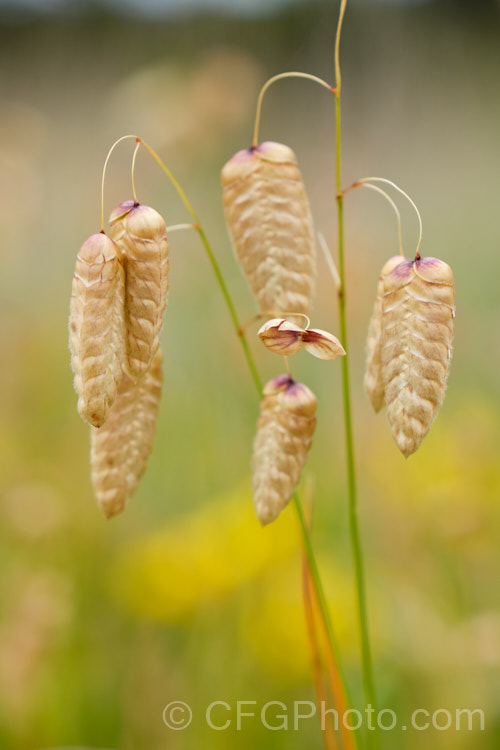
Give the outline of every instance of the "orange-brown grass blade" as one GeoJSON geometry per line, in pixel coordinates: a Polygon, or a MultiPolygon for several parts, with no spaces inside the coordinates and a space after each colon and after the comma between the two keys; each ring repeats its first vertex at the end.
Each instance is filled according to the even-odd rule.
{"type": "Polygon", "coordinates": [[[109,410],[115,399],[122,372],[121,368],[124,358],[124,276],[118,248],[114,242],[102,232],[90,236],[83,244],[78,253],[72,285],[69,326],[70,332],[69,341],[75,388],[79,397],[78,410],[82,418],[95,427],[99,427],[106,421],[109,410]]]}
{"type": "Polygon", "coordinates": [[[324,723],[322,709],[326,709],[328,703],[326,686],[323,674],[323,666],[312,604],[312,585],[306,556],[302,552],[302,588],[306,628],[310,650],[314,685],[319,716],[321,720],[321,732],[326,750],[337,750],[338,746],[335,735],[335,729],[331,713],[324,714],[324,723]]]}
{"type": "Polygon", "coordinates": [[[313,297],[316,266],[314,234],[310,206],[294,152],[287,145],[271,142],[265,142],[256,147],[238,152],[227,162],[222,171],[223,200],[226,222],[235,252],[254,294],[260,312],[272,311],[309,314],[313,297]]]}
{"type": "Polygon", "coordinates": [[[117,398],[110,412],[107,422],[99,429],[91,428],[91,475],[97,502],[108,518],[122,511],[137,487],[139,481],[145,470],[152,446],[161,393],[162,379],[162,355],[159,349],[154,358],[151,368],[144,377],[137,381],[124,374],[117,398]]]}
{"type": "Polygon", "coordinates": [[[349,707],[339,668],[329,639],[325,623],[323,617],[321,616],[319,603],[312,587],[313,595],[314,611],[318,613],[317,618],[320,622],[325,654],[326,663],[330,686],[339,717],[339,727],[342,739],[342,745],[344,750],[357,750],[356,733],[345,726],[344,718],[349,707]]]}
{"type": "MultiPolygon", "coordinates": [[[[326,662],[330,689],[339,719],[338,726],[341,734],[343,750],[357,750],[357,738],[356,733],[345,726],[344,719],[349,708],[345,687],[331,638],[330,639],[325,617],[325,612],[320,606],[317,590],[313,583],[313,577],[308,558],[303,547],[302,559],[307,575],[307,589],[310,595],[311,614],[313,625],[319,621],[326,662]]],[[[304,524],[305,534],[309,536],[311,527],[312,505],[312,495],[309,492],[304,510],[304,524]]],[[[320,639],[316,636],[318,650],[321,654],[321,646],[320,639]]],[[[332,718],[332,714],[325,714],[325,721],[332,718]]]]}
{"type": "Polygon", "coordinates": [[[148,371],[159,347],[160,333],[167,301],[169,262],[169,251],[165,221],[153,208],[131,201],[126,201],[118,206],[112,213],[110,217],[111,226],[110,235],[119,246],[122,252],[126,283],[125,295],[126,345],[126,369],[131,376],[136,378],[148,371]]]}
{"type": "Polygon", "coordinates": [[[450,362],[455,310],[455,295],[452,269],[445,263],[433,257],[419,257],[414,261],[403,261],[384,279],[384,294],[382,304],[382,368],[388,417],[393,437],[399,448],[406,457],[416,451],[427,434],[443,401],[450,362]]]}

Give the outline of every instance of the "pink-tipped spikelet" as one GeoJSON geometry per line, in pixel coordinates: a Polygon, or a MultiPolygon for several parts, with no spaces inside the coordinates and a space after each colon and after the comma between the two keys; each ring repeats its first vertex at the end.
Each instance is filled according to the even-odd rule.
{"type": "Polygon", "coordinates": [[[329,332],[319,329],[303,329],[287,320],[282,318],[268,320],[258,331],[258,335],[262,342],[271,352],[286,356],[290,356],[297,353],[302,347],[311,354],[320,359],[333,359],[339,356],[345,355],[345,351],[337,338],[329,332]]]}
{"type": "Polygon", "coordinates": [[[324,360],[329,360],[334,359],[339,356],[345,356],[346,353],[338,338],[329,332],[321,329],[311,329],[304,330],[302,338],[304,349],[309,353],[317,358],[324,360]]]}
{"type": "Polygon", "coordinates": [[[254,501],[259,520],[264,525],[274,521],[289,502],[298,483],[311,445],[316,422],[315,416],[317,405],[316,397],[305,385],[295,382],[286,374],[273,379],[265,385],[254,445],[252,466],[254,501]]]}
{"type": "Polygon", "coordinates": [[[265,142],[254,148],[237,152],[223,167],[221,177],[226,222],[235,252],[255,296],[259,311],[266,314],[309,313],[313,297],[316,268],[314,235],[310,206],[294,152],[287,145],[271,142],[265,142]]]}
{"type": "Polygon", "coordinates": [[[275,318],[264,323],[258,331],[258,335],[263,344],[272,352],[284,356],[290,356],[300,351],[303,345],[302,341],[303,329],[287,320],[282,318],[275,318]]]}
{"type": "Polygon", "coordinates": [[[375,411],[379,412],[385,401],[385,388],[382,373],[381,350],[382,318],[382,300],[384,292],[384,279],[391,271],[405,259],[402,255],[397,255],[390,258],[383,267],[378,282],[376,297],[371,318],[369,324],[366,346],[366,369],[364,379],[364,386],[375,411]]]}
{"type": "Polygon", "coordinates": [[[452,269],[444,262],[432,257],[417,257],[416,261],[402,260],[384,279],[382,305],[381,361],[388,417],[393,437],[403,454],[407,457],[417,449],[429,431],[433,421],[443,401],[450,362],[455,310],[455,295],[452,269]]]}
{"type": "Polygon", "coordinates": [[[95,427],[100,427],[106,421],[109,410],[115,399],[122,374],[122,364],[124,359],[124,275],[119,249],[113,241],[102,232],[90,236],[83,244],[78,253],[72,287],[69,324],[70,334],[69,341],[75,388],[78,395],[78,410],[82,418],[95,427]]]}
{"type": "Polygon", "coordinates": [[[162,350],[158,350],[149,371],[137,383],[125,373],[121,382],[117,398],[103,427],[99,429],[91,428],[91,475],[97,502],[108,518],[121,512],[134,492],[145,470],[152,446],[161,393],[162,379],[162,350]]]}
{"type": "Polygon", "coordinates": [[[160,333],[167,301],[169,261],[168,255],[169,251],[165,221],[153,208],[131,201],[126,201],[118,206],[110,216],[111,229],[109,234],[121,249],[126,281],[125,304],[126,338],[126,369],[133,378],[139,377],[148,371],[159,347],[160,333]]]}

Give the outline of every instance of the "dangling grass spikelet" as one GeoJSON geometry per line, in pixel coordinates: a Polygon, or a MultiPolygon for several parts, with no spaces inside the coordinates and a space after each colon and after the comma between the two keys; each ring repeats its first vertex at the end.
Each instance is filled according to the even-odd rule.
{"type": "Polygon", "coordinates": [[[400,263],[405,260],[400,254],[390,258],[383,267],[379,278],[376,297],[371,318],[369,324],[366,346],[366,369],[364,379],[364,386],[375,411],[379,412],[384,404],[384,394],[385,390],[381,365],[382,301],[384,290],[384,278],[400,263]]]}
{"type": "Polygon", "coordinates": [[[137,382],[125,374],[121,382],[118,395],[105,425],[99,429],[91,428],[91,475],[97,502],[108,518],[121,512],[134,492],[145,469],[151,451],[161,393],[162,377],[162,350],[158,350],[155,356],[150,370],[137,382]]]}
{"type": "Polygon", "coordinates": [[[287,145],[271,142],[264,142],[255,148],[238,152],[224,166],[221,176],[225,217],[235,252],[255,296],[260,313],[272,311],[286,313],[296,312],[306,314],[310,312],[314,290],[314,279],[316,271],[314,234],[310,206],[294,152],[287,145]]]}
{"type": "Polygon", "coordinates": [[[287,320],[282,318],[276,318],[268,321],[262,325],[258,332],[258,336],[267,349],[275,353],[285,356],[290,356],[297,353],[303,347],[302,339],[303,329],[287,320]]]}
{"type": "Polygon", "coordinates": [[[169,261],[168,255],[169,249],[165,221],[153,208],[129,200],[118,206],[110,216],[111,228],[110,235],[122,250],[126,281],[125,307],[126,333],[126,369],[134,379],[148,371],[159,346],[160,332],[167,300],[169,261]]]}
{"type": "Polygon", "coordinates": [[[254,501],[259,520],[264,525],[274,521],[289,502],[299,481],[311,443],[316,423],[315,413],[317,406],[316,396],[304,385],[294,382],[289,375],[281,375],[269,381],[265,387],[253,450],[253,481],[254,501]]]}
{"type": "Polygon", "coordinates": [[[302,339],[305,350],[317,358],[324,360],[329,360],[334,359],[339,356],[345,356],[346,353],[337,337],[327,331],[320,329],[308,329],[303,332],[302,339]]]}
{"type": "Polygon", "coordinates": [[[122,372],[121,368],[124,358],[124,272],[119,256],[119,249],[113,241],[103,233],[97,233],[90,236],[79,249],[73,280],[69,319],[71,361],[74,374],[74,385],[78,395],[78,411],[83,419],[96,427],[100,427],[106,420],[109,410],[115,399],[122,372]]]}
{"type": "Polygon", "coordinates": [[[297,353],[302,347],[311,354],[320,359],[333,359],[346,353],[338,339],[330,333],[321,329],[303,329],[287,320],[280,318],[267,321],[258,331],[258,335],[264,345],[272,352],[285,356],[290,356],[297,353]]]}
{"type": "Polygon", "coordinates": [[[397,445],[406,457],[415,452],[428,432],[443,401],[450,361],[455,309],[455,296],[452,270],[445,262],[431,257],[418,258],[414,261],[403,261],[384,279],[384,294],[382,302],[382,369],[385,388],[385,398],[391,430],[397,445]]]}

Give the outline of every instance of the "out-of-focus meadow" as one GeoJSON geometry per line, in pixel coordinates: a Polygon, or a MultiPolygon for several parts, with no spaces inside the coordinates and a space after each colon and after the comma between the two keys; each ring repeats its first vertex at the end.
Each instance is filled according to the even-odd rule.
{"type": "MultiPolygon", "coordinates": [[[[292,508],[263,531],[254,517],[249,480],[249,460],[259,402],[198,235],[178,232],[171,236],[171,286],[162,342],[165,355],[165,384],[154,451],[137,494],[123,515],[107,523],[95,505],[89,479],[87,426],[78,418],[67,349],[67,320],[71,281],[77,249],[87,235],[100,229],[100,170],[110,144],[122,134],[137,133],[155,147],[181,182],[199,212],[244,320],[254,315],[253,301],[233,258],[222,217],[219,170],[236,150],[249,146],[258,89],[268,76],[286,70],[303,70],[332,80],[337,2],[291,6],[277,15],[240,18],[208,15],[152,22],[97,12],[8,23],[0,26],[0,561],[0,748],[23,750],[75,744],[131,750],[168,748],[321,748],[317,721],[304,721],[299,731],[267,731],[258,720],[244,720],[242,732],[209,730],[202,716],[211,701],[313,700],[300,587],[300,551],[292,508]],[[185,732],[168,731],[162,720],[163,707],[175,699],[190,703],[195,717],[185,732]]],[[[500,19],[496,5],[445,3],[409,5],[354,4],[348,11],[342,43],[343,76],[344,184],[366,175],[387,176],[409,191],[424,219],[423,254],[439,256],[454,267],[457,297],[456,337],[447,397],[433,429],[417,454],[405,462],[390,437],[384,414],[375,417],[362,389],[364,340],[380,267],[397,249],[396,223],[388,205],[373,192],[354,191],[346,197],[348,306],[361,523],[365,548],[373,642],[380,706],[395,709],[403,725],[413,709],[483,708],[486,731],[384,732],[383,748],[480,750],[500,746],[500,628],[499,309],[500,19]]],[[[314,490],[313,534],[355,703],[361,703],[358,639],[353,611],[352,572],[348,540],[339,362],[320,362],[300,353],[292,362],[294,376],[308,383],[319,398],[318,426],[306,473],[314,490]]],[[[317,225],[335,251],[333,102],[324,90],[306,81],[284,81],[266,95],[260,137],[285,142],[297,151],[317,225]]],[[[141,150],[136,175],[139,200],[157,207],[170,225],[188,220],[187,213],[155,163],[141,150]]],[[[105,210],[130,197],[131,142],[115,150],[106,182],[105,210]]],[[[313,325],[339,333],[334,290],[322,260],[313,325]]],[[[418,236],[415,216],[401,200],[405,251],[411,257],[418,236]]],[[[283,363],[250,338],[264,378],[280,373],[283,363]]]]}

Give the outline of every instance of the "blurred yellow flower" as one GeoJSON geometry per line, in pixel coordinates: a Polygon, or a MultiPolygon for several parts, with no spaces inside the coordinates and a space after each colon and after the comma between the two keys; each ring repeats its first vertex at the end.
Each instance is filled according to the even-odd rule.
{"type": "Polygon", "coordinates": [[[387,440],[376,440],[368,454],[367,467],[374,487],[385,504],[396,506],[411,507],[424,516],[429,516],[436,522],[454,526],[460,519],[460,529],[465,532],[467,527],[474,531],[478,522],[477,515],[486,512],[497,505],[500,488],[500,467],[498,463],[498,412],[494,404],[470,395],[458,413],[451,414],[446,418],[444,414],[438,419],[426,443],[407,462],[399,460],[387,440]]]}
{"type": "MultiPolygon", "coordinates": [[[[180,622],[207,604],[244,589],[234,613],[239,623],[239,636],[246,653],[281,684],[294,684],[310,677],[309,649],[305,629],[302,595],[301,550],[293,508],[287,508],[276,522],[262,528],[256,518],[249,488],[240,487],[181,518],[171,520],[166,528],[125,545],[111,564],[107,577],[112,593],[124,608],[137,617],[168,623],[180,622]]],[[[342,564],[329,553],[319,555],[319,565],[339,644],[345,658],[357,660],[359,647],[353,584],[349,563],[342,564]]],[[[373,589],[371,595],[373,625],[379,644],[384,640],[379,635],[385,627],[386,605],[380,591],[373,589]]]]}
{"type": "Polygon", "coordinates": [[[166,528],[126,545],[114,561],[109,572],[111,589],[123,605],[137,616],[168,622],[175,621],[189,614],[205,603],[233,591],[246,582],[254,578],[277,562],[287,558],[298,545],[296,524],[290,510],[283,514],[279,522],[263,529],[256,518],[249,487],[236,489],[224,497],[209,501],[202,507],[184,517],[171,520],[166,528]]]}

